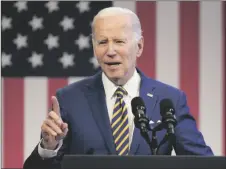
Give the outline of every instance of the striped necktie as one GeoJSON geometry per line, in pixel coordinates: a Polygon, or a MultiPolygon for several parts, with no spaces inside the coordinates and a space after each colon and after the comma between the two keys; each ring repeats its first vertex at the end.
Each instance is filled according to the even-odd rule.
{"type": "Polygon", "coordinates": [[[123,100],[123,95],[127,95],[127,93],[125,89],[119,86],[115,93],[116,97],[117,95],[116,101],[114,107],[111,125],[114,139],[115,144],[116,148],[116,151],[118,155],[128,155],[129,149],[129,131],[128,118],[128,114],[126,106],[124,101],[123,100]]]}

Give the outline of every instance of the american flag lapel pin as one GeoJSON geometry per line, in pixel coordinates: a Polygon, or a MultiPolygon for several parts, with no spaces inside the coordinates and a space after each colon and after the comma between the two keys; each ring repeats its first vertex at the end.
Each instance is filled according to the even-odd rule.
{"type": "Polygon", "coordinates": [[[153,94],[149,93],[147,93],[147,96],[151,97],[152,98],[153,98],[153,94]]]}

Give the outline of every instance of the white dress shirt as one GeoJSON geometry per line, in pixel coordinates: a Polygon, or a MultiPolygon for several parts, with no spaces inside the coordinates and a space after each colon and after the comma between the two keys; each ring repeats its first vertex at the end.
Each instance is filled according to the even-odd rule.
{"type": "MultiPolygon", "coordinates": [[[[135,72],[128,82],[122,87],[127,91],[128,95],[122,97],[127,107],[128,116],[129,128],[129,145],[131,144],[132,140],[133,132],[134,128],[134,124],[133,119],[134,116],[132,112],[131,105],[131,101],[134,97],[139,96],[140,81],[140,77],[137,71],[135,71],[135,72]]],[[[106,96],[106,100],[107,106],[110,122],[111,122],[113,113],[113,108],[116,100],[116,96],[114,96],[115,91],[116,91],[119,86],[116,85],[109,80],[103,72],[102,77],[102,79],[105,92],[106,96]]]]}
{"type": "MultiPolygon", "coordinates": [[[[137,71],[135,71],[133,75],[125,85],[123,86],[126,91],[127,91],[128,95],[124,96],[123,99],[127,107],[128,116],[129,128],[129,145],[131,145],[133,134],[134,126],[133,117],[134,117],[132,112],[131,105],[131,100],[135,97],[139,96],[140,83],[141,79],[137,71]]],[[[109,118],[110,122],[111,122],[113,112],[113,108],[116,100],[116,96],[114,96],[115,91],[117,90],[118,86],[111,82],[103,72],[102,75],[102,80],[106,96],[106,100],[109,118]]],[[[58,151],[62,145],[63,141],[62,140],[60,141],[58,146],[57,149],[53,150],[50,150],[44,149],[40,146],[41,140],[38,147],[38,151],[39,155],[43,158],[50,158],[56,156],[58,151]]]]}

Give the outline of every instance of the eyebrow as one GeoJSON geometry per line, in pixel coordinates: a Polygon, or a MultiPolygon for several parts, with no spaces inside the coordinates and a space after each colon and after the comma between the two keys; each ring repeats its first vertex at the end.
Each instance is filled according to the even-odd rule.
{"type": "MultiPolygon", "coordinates": [[[[122,37],[124,38],[118,37],[113,37],[113,40],[122,40],[127,41],[127,38],[122,37]]],[[[108,38],[106,37],[99,37],[101,38],[97,39],[98,41],[102,40],[108,40],[108,38]],[[100,39],[101,40],[99,40],[99,39],[100,39]]]]}

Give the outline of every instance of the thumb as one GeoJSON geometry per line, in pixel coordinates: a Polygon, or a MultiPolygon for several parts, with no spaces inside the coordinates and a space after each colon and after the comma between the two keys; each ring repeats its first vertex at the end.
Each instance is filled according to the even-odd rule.
{"type": "Polygon", "coordinates": [[[54,96],[51,97],[52,104],[52,108],[55,113],[58,113],[56,114],[60,116],[60,110],[59,103],[56,97],[54,96]]]}

